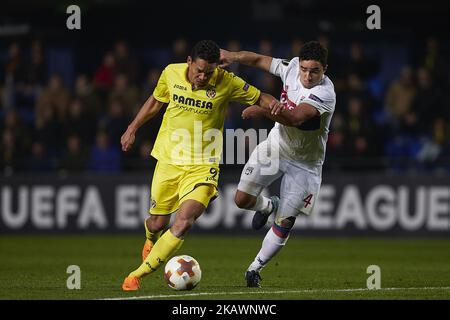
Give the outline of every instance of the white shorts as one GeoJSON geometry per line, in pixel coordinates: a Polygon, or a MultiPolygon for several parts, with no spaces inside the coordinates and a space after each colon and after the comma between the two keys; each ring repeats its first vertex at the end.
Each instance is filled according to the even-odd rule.
{"type": "Polygon", "coordinates": [[[268,148],[267,139],[257,146],[251,155],[242,172],[238,188],[241,191],[255,196],[259,196],[263,189],[282,176],[280,191],[280,204],[275,219],[277,220],[289,217],[295,217],[300,213],[308,215],[312,214],[316,199],[319,193],[321,182],[321,166],[313,166],[291,161],[278,156],[278,154],[274,154],[268,155],[268,148]],[[272,158],[273,163],[269,164],[268,158],[272,158]],[[273,169],[275,161],[277,166],[276,170],[273,169]]]}

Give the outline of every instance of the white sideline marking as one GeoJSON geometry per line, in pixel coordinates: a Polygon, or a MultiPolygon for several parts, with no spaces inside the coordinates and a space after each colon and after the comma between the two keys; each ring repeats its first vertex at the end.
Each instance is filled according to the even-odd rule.
{"type": "Polygon", "coordinates": [[[398,288],[393,287],[391,288],[383,288],[372,290],[365,288],[339,289],[321,289],[299,290],[288,290],[266,291],[246,291],[224,292],[201,292],[197,293],[177,294],[157,295],[139,296],[127,297],[109,298],[99,299],[102,300],[128,300],[151,299],[159,299],[179,297],[211,296],[218,295],[241,295],[264,294],[275,294],[298,293],[316,293],[321,292],[325,293],[340,292],[352,292],[365,291],[369,292],[376,291],[384,291],[407,290],[450,290],[450,287],[420,287],[398,288]]]}

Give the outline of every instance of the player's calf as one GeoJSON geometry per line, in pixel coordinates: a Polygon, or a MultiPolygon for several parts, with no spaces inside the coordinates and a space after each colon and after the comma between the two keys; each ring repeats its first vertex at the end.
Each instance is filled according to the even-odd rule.
{"type": "Polygon", "coordinates": [[[183,237],[190,229],[194,224],[196,219],[201,216],[205,209],[206,209],[204,205],[198,201],[192,199],[188,199],[180,205],[174,222],[170,230],[172,231],[175,236],[179,237],[183,237]]]}
{"type": "Polygon", "coordinates": [[[291,230],[295,222],[295,217],[289,217],[287,218],[278,218],[273,225],[268,231],[264,239],[260,250],[254,260],[247,269],[245,278],[247,282],[247,287],[260,287],[260,282],[261,278],[259,273],[274,256],[283,248],[287,241],[291,230]]]}
{"type": "Polygon", "coordinates": [[[142,251],[142,261],[144,261],[149,254],[152,248],[156,242],[160,237],[164,229],[166,228],[170,221],[170,215],[160,216],[151,215],[150,217],[145,220],[144,227],[145,225],[146,239],[142,251]]]}
{"type": "Polygon", "coordinates": [[[253,229],[257,230],[263,227],[266,223],[270,214],[277,211],[279,202],[279,198],[277,196],[273,196],[270,198],[265,197],[261,195],[255,196],[246,192],[237,189],[235,196],[235,203],[239,208],[251,210],[255,211],[255,214],[253,218],[252,225],[253,229]]]}

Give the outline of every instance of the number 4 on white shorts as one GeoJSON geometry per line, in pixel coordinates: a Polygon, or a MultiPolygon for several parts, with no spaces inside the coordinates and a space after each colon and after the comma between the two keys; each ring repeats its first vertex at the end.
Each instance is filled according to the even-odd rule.
{"type": "Polygon", "coordinates": [[[306,198],[303,199],[303,202],[305,202],[304,208],[306,208],[311,205],[312,205],[312,202],[313,194],[309,194],[306,198]]]}

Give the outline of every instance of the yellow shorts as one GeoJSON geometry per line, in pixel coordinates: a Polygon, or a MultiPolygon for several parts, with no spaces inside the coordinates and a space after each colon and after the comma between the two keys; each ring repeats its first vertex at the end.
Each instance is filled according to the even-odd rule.
{"type": "Polygon", "coordinates": [[[218,165],[176,165],[161,163],[158,160],[153,177],[151,189],[151,200],[150,213],[154,215],[167,215],[175,212],[184,201],[191,199],[201,202],[206,208],[210,202],[216,198],[218,193],[217,189],[219,174],[219,169],[218,165]],[[204,185],[212,187],[205,190],[205,193],[193,192],[195,188],[204,185]]]}

